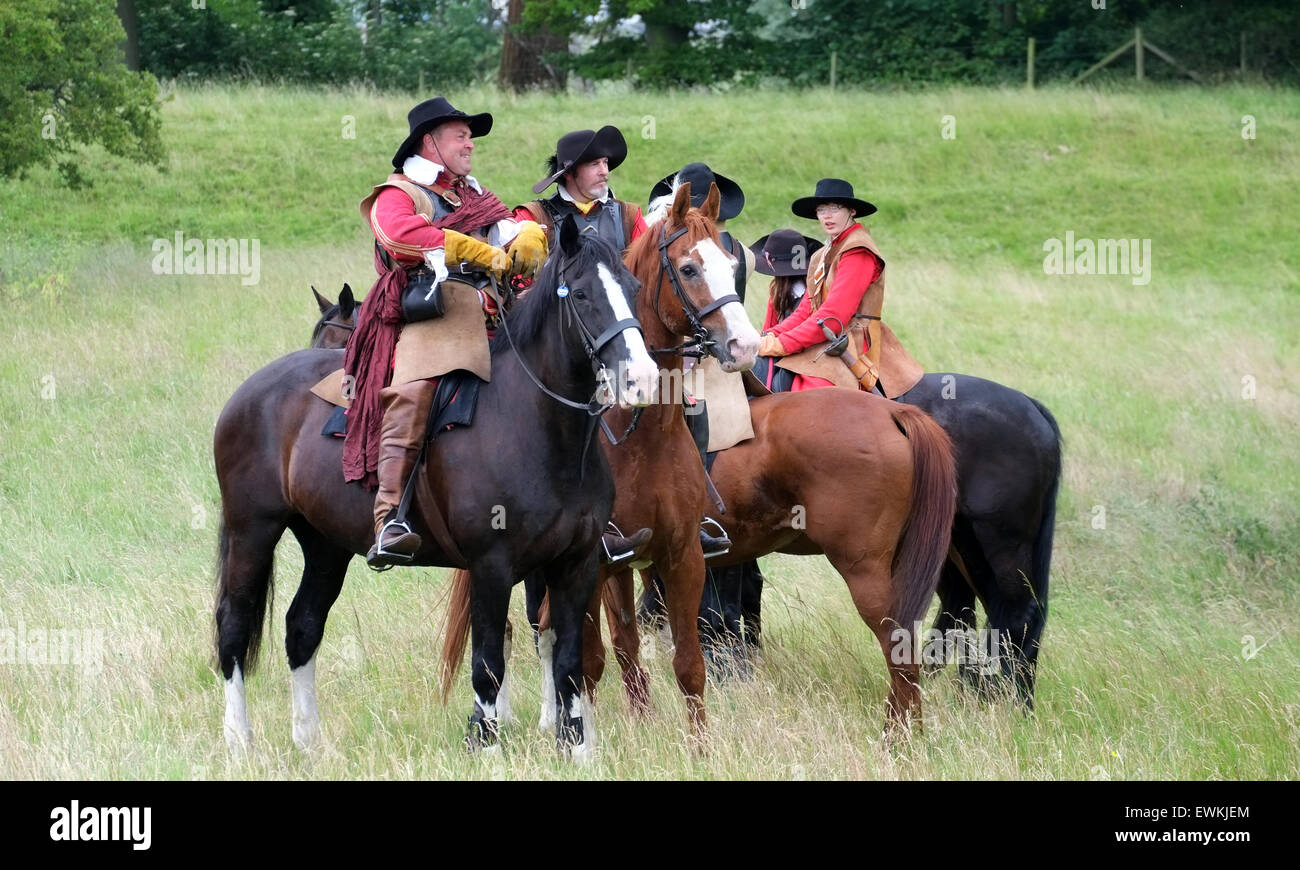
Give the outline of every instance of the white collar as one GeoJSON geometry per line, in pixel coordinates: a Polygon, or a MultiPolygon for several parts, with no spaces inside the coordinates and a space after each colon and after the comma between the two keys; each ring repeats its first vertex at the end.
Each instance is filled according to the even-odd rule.
{"type": "MultiPolygon", "coordinates": [[[[562,199],[567,201],[576,203],[576,201],[569,192],[566,185],[561,181],[558,185],[559,194],[562,199]]],[[[595,201],[606,203],[610,198],[612,194],[612,190],[607,184],[604,196],[595,201]]]]}
{"type": "MultiPolygon", "coordinates": [[[[434,184],[439,176],[445,169],[442,165],[426,159],[419,155],[412,155],[405,160],[402,169],[402,173],[418,183],[428,186],[434,184]]],[[[467,184],[478,193],[483,193],[482,189],[477,180],[472,176],[466,176],[465,179],[467,184]]]]}

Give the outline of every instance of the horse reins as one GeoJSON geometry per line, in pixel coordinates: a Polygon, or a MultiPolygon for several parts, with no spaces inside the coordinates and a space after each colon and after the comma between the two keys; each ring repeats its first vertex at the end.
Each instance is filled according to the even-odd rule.
{"type": "Polygon", "coordinates": [[[667,252],[672,243],[688,231],[688,227],[685,223],[669,236],[666,224],[662,228],[658,246],[660,265],[654,304],[655,313],[662,321],[663,317],[659,307],[665,273],[674,292],[678,298],[692,330],[692,339],[674,347],[648,349],[652,355],[672,354],[699,358],[714,353],[713,349],[716,342],[710,338],[708,330],[702,323],[703,318],[732,302],[741,303],[739,296],[734,293],[724,295],[701,309],[696,306],[686,294],[676,267],[670,260],[667,252]]]}

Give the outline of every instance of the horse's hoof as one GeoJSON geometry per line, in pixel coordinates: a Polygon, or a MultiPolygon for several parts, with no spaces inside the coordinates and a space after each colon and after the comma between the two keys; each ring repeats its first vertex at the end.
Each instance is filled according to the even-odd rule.
{"type": "Polygon", "coordinates": [[[498,738],[499,728],[497,719],[487,719],[477,712],[469,718],[469,722],[465,742],[467,751],[473,753],[495,746],[498,738]]]}

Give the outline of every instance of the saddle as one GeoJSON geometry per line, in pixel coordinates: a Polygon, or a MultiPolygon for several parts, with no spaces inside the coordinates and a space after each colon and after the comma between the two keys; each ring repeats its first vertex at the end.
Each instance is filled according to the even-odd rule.
{"type": "MultiPolygon", "coordinates": [[[[426,441],[431,441],[439,434],[455,427],[468,427],[472,425],[479,391],[482,381],[471,372],[456,370],[439,378],[426,429],[426,441]]],[[[320,434],[329,437],[344,437],[346,430],[347,417],[340,390],[339,399],[320,434]]],[[[326,377],[326,381],[336,378],[341,382],[342,369],[326,377]]],[[[327,401],[333,401],[313,388],[313,392],[327,401]]]]}

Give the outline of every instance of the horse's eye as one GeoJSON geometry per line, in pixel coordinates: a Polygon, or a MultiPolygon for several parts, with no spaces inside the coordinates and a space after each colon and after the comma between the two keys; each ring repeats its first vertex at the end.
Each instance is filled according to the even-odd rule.
{"type": "Polygon", "coordinates": [[[687,264],[680,270],[685,277],[691,278],[695,277],[697,273],[697,269],[692,265],[687,264]]]}
{"type": "Polygon", "coordinates": [[[580,289],[574,291],[574,295],[576,299],[583,300],[587,298],[586,292],[580,289]]]}

